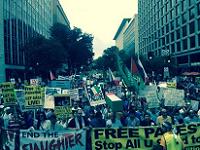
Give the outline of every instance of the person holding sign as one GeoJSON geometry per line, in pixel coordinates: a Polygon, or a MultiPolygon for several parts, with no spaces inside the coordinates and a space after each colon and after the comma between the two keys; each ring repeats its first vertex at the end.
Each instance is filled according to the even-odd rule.
{"type": "Polygon", "coordinates": [[[175,133],[174,132],[172,126],[172,124],[168,122],[163,122],[162,126],[161,127],[164,134],[162,136],[160,141],[160,145],[161,145],[163,150],[184,150],[184,144],[181,138],[180,137],[180,136],[175,133]]]}
{"type": "Polygon", "coordinates": [[[172,121],[171,117],[167,115],[167,110],[166,109],[162,109],[161,111],[161,115],[157,117],[156,125],[157,124],[159,126],[160,126],[164,123],[162,122],[168,122],[172,123],[172,121]]]}
{"type": "Polygon", "coordinates": [[[38,117],[39,117],[37,122],[37,126],[36,129],[41,130],[50,130],[51,123],[49,119],[48,121],[46,118],[46,116],[45,112],[40,112],[38,117]]]}

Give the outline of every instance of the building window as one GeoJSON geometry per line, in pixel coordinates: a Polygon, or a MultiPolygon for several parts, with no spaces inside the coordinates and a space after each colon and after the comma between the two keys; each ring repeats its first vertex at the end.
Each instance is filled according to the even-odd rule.
{"type": "Polygon", "coordinates": [[[178,16],[181,12],[181,5],[177,5],[176,10],[176,15],[178,16]]]}
{"type": "Polygon", "coordinates": [[[171,35],[171,42],[175,41],[174,40],[174,32],[172,32],[171,35]]]}
{"type": "Polygon", "coordinates": [[[177,29],[176,32],[176,38],[177,40],[180,39],[180,29],[177,29]]]}
{"type": "Polygon", "coordinates": [[[191,34],[195,32],[195,22],[193,21],[189,24],[190,34],[191,34]]]}
{"type": "Polygon", "coordinates": [[[183,40],[182,41],[183,50],[186,50],[188,46],[187,42],[187,38],[183,40]]]}
{"type": "Polygon", "coordinates": [[[174,28],[174,21],[171,21],[170,26],[171,26],[171,30],[175,29],[174,28]]]}
{"type": "Polygon", "coordinates": [[[180,42],[177,42],[176,44],[176,48],[177,52],[181,51],[180,42]]]}
{"type": "Polygon", "coordinates": [[[185,11],[187,7],[187,0],[183,0],[182,3],[182,11],[185,11]]]}
{"type": "Polygon", "coordinates": [[[174,42],[171,46],[171,52],[174,53],[175,51],[175,49],[174,42]]]}
{"type": "Polygon", "coordinates": [[[198,3],[197,7],[198,11],[198,15],[200,15],[200,3],[198,3]]]}
{"type": "Polygon", "coordinates": [[[166,44],[169,44],[169,33],[166,37],[166,44]]]}
{"type": "Polygon", "coordinates": [[[195,5],[195,0],[189,0],[189,6],[193,5],[194,3],[195,5]]]}
{"type": "Polygon", "coordinates": [[[195,36],[191,36],[193,37],[190,37],[190,48],[194,48],[195,46],[195,36]]]}
{"type": "Polygon", "coordinates": [[[187,19],[187,13],[184,13],[182,16],[182,24],[186,23],[187,19]]]}
{"type": "Polygon", "coordinates": [[[176,17],[176,27],[179,27],[181,23],[181,20],[179,16],[177,19],[176,17]]]}
{"type": "Polygon", "coordinates": [[[200,47],[200,34],[198,34],[198,44],[200,47]]]}
{"type": "Polygon", "coordinates": [[[189,18],[190,20],[194,18],[195,14],[195,8],[194,7],[190,9],[189,12],[189,18]]]}
{"type": "Polygon", "coordinates": [[[166,27],[166,33],[170,32],[169,31],[169,24],[167,24],[166,27]]]}
{"type": "Polygon", "coordinates": [[[200,17],[198,20],[198,29],[200,32],[200,17]]]}
{"type": "Polygon", "coordinates": [[[186,25],[182,27],[182,34],[184,38],[187,34],[187,26],[186,25]]]}

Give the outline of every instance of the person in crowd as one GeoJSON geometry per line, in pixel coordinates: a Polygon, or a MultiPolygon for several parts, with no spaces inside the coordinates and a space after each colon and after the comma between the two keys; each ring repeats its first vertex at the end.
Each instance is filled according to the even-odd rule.
{"type": "Polygon", "coordinates": [[[150,108],[152,109],[148,109],[147,112],[150,116],[151,119],[156,123],[157,118],[159,115],[158,116],[159,113],[156,108],[150,108]]]}
{"type": "Polygon", "coordinates": [[[4,128],[7,129],[8,127],[9,120],[11,119],[11,108],[9,107],[5,107],[4,110],[5,113],[3,115],[4,124],[4,128]]]}
{"type": "Polygon", "coordinates": [[[174,118],[173,116],[174,120],[173,118],[173,124],[178,125],[179,124],[183,124],[184,122],[184,112],[179,110],[180,111],[177,110],[174,114],[174,118]]]}
{"type": "Polygon", "coordinates": [[[161,127],[163,132],[163,135],[161,137],[160,144],[162,148],[162,150],[183,150],[184,148],[184,144],[182,140],[179,135],[175,134],[177,133],[174,133],[172,126],[173,125],[169,122],[163,122],[161,127]]]}
{"type": "Polygon", "coordinates": [[[68,128],[71,128],[80,129],[84,128],[88,126],[88,121],[86,117],[84,115],[82,109],[77,109],[79,110],[73,110],[73,114],[71,118],[69,119],[68,124],[68,128]]]}
{"type": "Polygon", "coordinates": [[[194,110],[191,109],[188,113],[188,114],[184,119],[184,123],[187,124],[194,122],[199,122],[200,120],[198,116],[197,115],[194,110]]]}
{"type": "Polygon", "coordinates": [[[62,115],[61,119],[56,122],[59,123],[65,130],[67,128],[68,124],[67,120],[67,116],[66,115],[62,115]]]}
{"type": "Polygon", "coordinates": [[[57,122],[57,118],[55,114],[52,114],[49,119],[50,119],[50,123],[51,121],[49,129],[51,131],[60,131],[64,130],[63,126],[57,122]]]}
{"type": "Polygon", "coordinates": [[[47,131],[45,130],[50,130],[51,124],[50,120],[47,120],[46,115],[44,111],[40,111],[42,112],[39,112],[39,114],[36,127],[37,130],[42,130],[47,131]]]}
{"type": "Polygon", "coordinates": [[[143,126],[154,126],[155,124],[155,122],[151,119],[149,114],[145,114],[145,117],[143,121],[142,120],[140,125],[143,126]]]}
{"type": "Polygon", "coordinates": [[[140,120],[136,117],[135,112],[130,112],[129,115],[126,120],[128,128],[129,127],[135,127],[140,125],[140,120]]]}
{"type": "Polygon", "coordinates": [[[161,111],[161,115],[157,117],[156,125],[157,124],[159,126],[160,126],[164,123],[162,122],[168,122],[172,123],[172,121],[171,117],[167,115],[167,110],[166,109],[162,109],[161,111]]]}
{"type": "Polygon", "coordinates": [[[95,117],[91,120],[90,125],[92,128],[101,128],[106,127],[106,122],[102,117],[102,113],[99,111],[95,113],[95,117]]]}

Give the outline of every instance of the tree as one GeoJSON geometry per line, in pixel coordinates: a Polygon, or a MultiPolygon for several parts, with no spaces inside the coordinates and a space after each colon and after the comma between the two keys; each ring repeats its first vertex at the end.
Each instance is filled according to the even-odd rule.
{"type": "Polygon", "coordinates": [[[50,70],[55,72],[57,68],[61,67],[63,63],[66,63],[66,57],[65,51],[63,47],[58,41],[51,39],[46,39],[42,36],[37,36],[31,39],[30,39],[24,47],[25,54],[25,58],[26,68],[29,70],[31,67],[34,71],[34,75],[40,75],[44,78],[48,78],[49,72],[50,70]]]}
{"type": "Polygon", "coordinates": [[[92,51],[93,49],[92,45],[93,47],[92,41],[93,43],[93,37],[92,35],[87,33],[83,33],[81,29],[76,27],[73,29],[66,29],[68,28],[64,25],[60,24],[55,24],[51,29],[51,37],[54,39],[58,40],[63,46],[68,55],[67,56],[68,60],[68,64],[69,68],[73,69],[74,68],[80,68],[81,66],[88,65],[89,62],[93,60],[93,57],[94,55],[92,51]]]}

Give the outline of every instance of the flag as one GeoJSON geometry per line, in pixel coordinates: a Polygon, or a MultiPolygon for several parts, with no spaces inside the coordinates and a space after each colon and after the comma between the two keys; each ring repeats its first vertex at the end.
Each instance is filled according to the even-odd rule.
{"type": "Polygon", "coordinates": [[[108,69],[109,73],[109,78],[110,82],[116,79],[113,73],[110,68],[108,69]]]}
{"type": "Polygon", "coordinates": [[[138,73],[138,69],[136,64],[133,58],[131,56],[131,73],[137,74],[138,73]]]}
{"type": "Polygon", "coordinates": [[[147,74],[144,68],[142,63],[141,62],[139,58],[138,59],[138,68],[141,75],[144,81],[146,82],[148,78],[147,74]]]}
{"type": "Polygon", "coordinates": [[[50,80],[52,80],[56,79],[51,70],[50,72],[50,80]]]}

